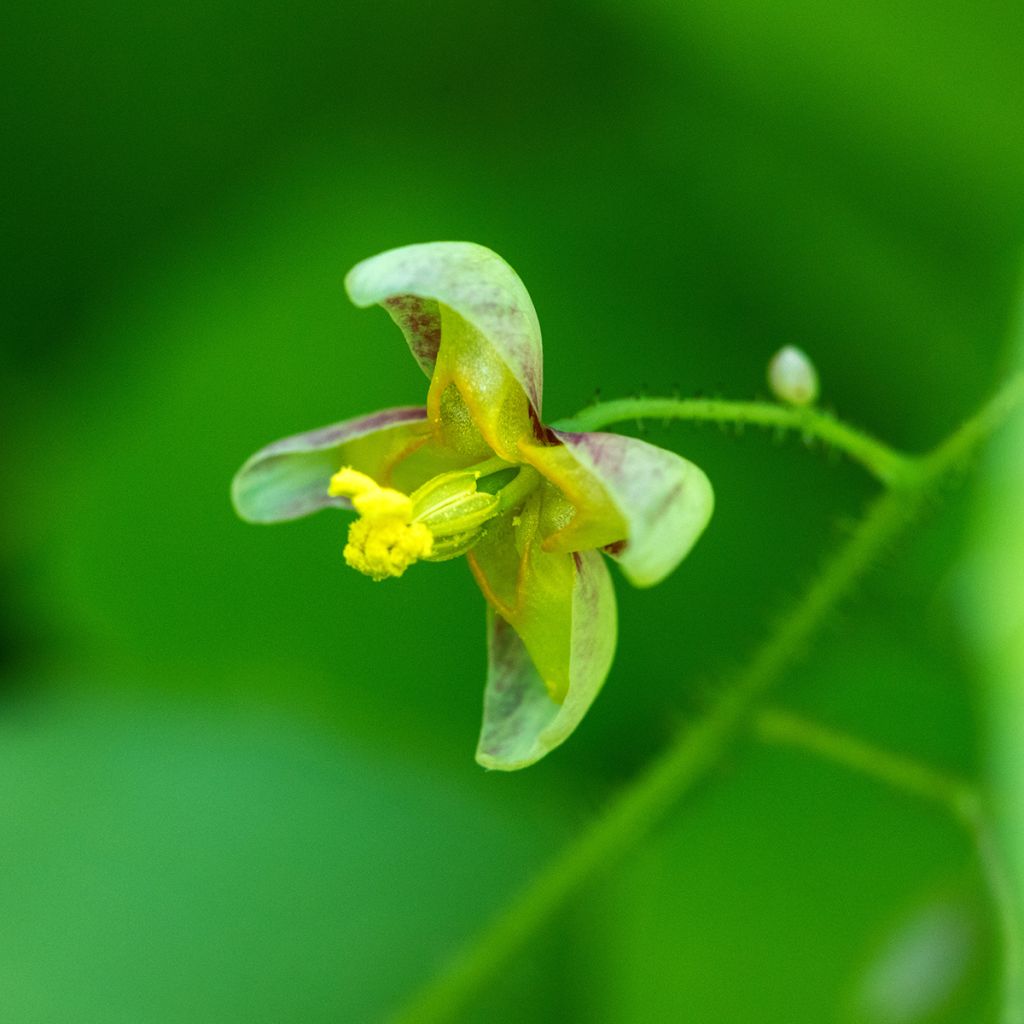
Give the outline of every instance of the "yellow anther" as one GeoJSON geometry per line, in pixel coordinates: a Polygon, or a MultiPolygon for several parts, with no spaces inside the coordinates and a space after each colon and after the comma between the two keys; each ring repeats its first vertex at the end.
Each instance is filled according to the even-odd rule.
{"type": "Polygon", "coordinates": [[[429,556],[433,547],[433,536],[424,524],[405,522],[397,518],[370,519],[360,518],[351,524],[347,544],[344,550],[345,561],[353,568],[377,580],[401,576],[407,568],[418,560],[429,556]]]}
{"type": "Polygon", "coordinates": [[[332,477],[328,489],[331,496],[349,498],[360,517],[350,525],[344,556],[350,566],[377,580],[400,576],[411,564],[432,554],[434,537],[429,528],[422,523],[413,521],[413,504],[409,496],[390,488],[382,487],[369,476],[350,467],[344,467],[332,477]]]}
{"type": "Polygon", "coordinates": [[[364,493],[381,489],[379,485],[369,476],[350,467],[344,467],[333,475],[329,483],[328,492],[331,496],[351,498],[364,493]]]}
{"type": "Polygon", "coordinates": [[[349,498],[356,511],[362,516],[372,519],[387,517],[412,518],[412,502],[408,496],[394,489],[382,487],[369,476],[349,467],[344,467],[331,477],[328,492],[331,496],[349,498]]]}
{"type": "Polygon", "coordinates": [[[330,480],[328,494],[349,499],[360,518],[351,524],[344,556],[350,566],[377,580],[400,576],[411,565],[421,559],[442,561],[464,554],[478,541],[486,524],[500,512],[499,496],[476,489],[480,473],[477,469],[459,470],[439,474],[425,482],[410,495],[380,485],[369,476],[350,467],[343,467],[330,480]]]}
{"type": "Polygon", "coordinates": [[[388,488],[378,488],[373,490],[352,497],[353,506],[360,515],[370,519],[388,518],[411,519],[413,507],[412,502],[408,496],[396,490],[388,488]]]}

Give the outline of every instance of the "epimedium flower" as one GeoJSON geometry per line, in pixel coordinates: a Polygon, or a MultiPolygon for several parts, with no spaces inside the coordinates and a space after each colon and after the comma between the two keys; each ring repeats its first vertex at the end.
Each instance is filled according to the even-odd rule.
{"type": "Polygon", "coordinates": [[[580,433],[543,426],[541,330],[530,297],[514,271],[491,250],[466,242],[439,242],[394,249],[359,263],[345,279],[350,298],[361,308],[380,303],[402,331],[414,358],[431,380],[425,406],[388,409],[280,440],[258,451],[240,469],[231,487],[235,508],[243,519],[260,524],[289,520],[331,507],[355,510],[343,556],[349,565],[376,580],[399,577],[417,562],[466,557],[488,605],[489,663],[477,760],[486,767],[511,771],[534,763],[571,735],[608,676],[616,643],[617,621],[614,592],[602,552],[617,561],[630,583],[644,588],[663,580],[687,554],[710,519],[714,495],[705,474],[687,459],[643,441],[610,433],[580,433]]]}

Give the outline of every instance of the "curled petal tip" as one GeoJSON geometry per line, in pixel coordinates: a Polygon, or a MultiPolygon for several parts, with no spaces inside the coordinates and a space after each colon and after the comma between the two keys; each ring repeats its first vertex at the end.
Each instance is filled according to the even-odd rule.
{"type": "Polygon", "coordinates": [[[539,412],[541,406],[542,384],[542,344],[539,323],[530,296],[516,273],[502,258],[486,247],[467,242],[434,242],[403,246],[360,261],[346,276],[345,285],[351,300],[359,307],[382,304],[402,330],[416,359],[429,375],[432,371],[440,340],[441,321],[438,304],[448,307],[479,330],[500,356],[539,412]]]}

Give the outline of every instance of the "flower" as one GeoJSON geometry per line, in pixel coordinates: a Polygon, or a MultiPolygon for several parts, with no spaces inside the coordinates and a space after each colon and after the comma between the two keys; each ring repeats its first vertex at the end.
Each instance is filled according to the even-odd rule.
{"type": "Polygon", "coordinates": [[[477,761],[488,768],[512,770],[534,763],[569,737],[593,702],[611,668],[617,624],[614,592],[602,551],[617,561],[630,582],[643,588],[660,582],[685,557],[707,524],[714,506],[712,489],[702,470],[678,455],[636,439],[608,433],[578,433],[545,427],[541,422],[542,354],[540,327],[529,295],[514,271],[492,251],[472,243],[446,242],[399,247],[359,263],[346,278],[346,290],[357,306],[382,305],[402,331],[414,357],[431,381],[425,408],[391,408],[274,442],[253,455],[236,474],[231,493],[240,517],[260,524],[292,519],[332,506],[356,510],[344,554],[349,565],[377,580],[400,576],[417,561],[445,560],[464,554],[488,604],[489,664],[477,761]]]}

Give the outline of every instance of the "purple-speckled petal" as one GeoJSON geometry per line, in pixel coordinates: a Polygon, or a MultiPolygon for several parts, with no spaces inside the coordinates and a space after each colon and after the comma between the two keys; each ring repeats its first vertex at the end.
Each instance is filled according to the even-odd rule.
{"type": "Polygon", "coordinates": [[[346,287],[353,302],[360,307],[381,303],[403,331],[416,359],[427,374],[431,374],[440,339],[439,303],[453,310],[480,331],[493,346],[527,394],[538,414],[541,409],[542,377],[542,348],[540,326],[530,297],[517,275],[501,258],[487,248],[468,242],[438,242],[412,245],[385,252],[357,264],[346,277],[346,287]]]}
{"type": "Polygon", "coordinates": [[[428,377],[432,375],[440,344],[441,332],[441,317],[438,303],[432,299],[407,294],[390,296],[381,303],[402,331],[415,359],[428,377]]]}
{"type": "Polygon", "coordinates": [[[617,624],[615,597],[607,567],[598,552],[590,551],[575,555],[577,570],[573,592],[570,685],[561,705],[552,700],[515,629],[489,608],[489,666],[482,728],[476,756],[477,762],[489,769],[514,770],[532,765],[567,739],[579,724],[601,689],[610,668],[616,644],[617,624]]]}
{"type": "Polygon", "coordinates": [[[706,526],[713,512],[714,496],[710,482],[700,468],[677,454],[636,439],[611,433],[571,433],[555,431],[557,435],[583,467],[598,479],[622,514],[627,524],[625,544],[608,550],[620,563],[626,576],[634,585],[644,587],[656,584],[672,572],[693,546],[706,526]]]}
{"type": "Polygon", "coordinates": [[[232,483],[232,500],[240,517],[250,522],[269,523],[299,518],[326,507],[349,507],[347,500],[330,497],[327,492],[330,477],[343,465],[351,465],[376,477],[380,466],[407,447],[421,431],[426,412],[420,407],[403,407],[385,410],[276,441],[257,452],[238,471],[232,483]]]}

